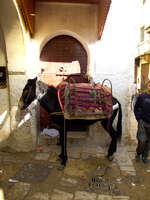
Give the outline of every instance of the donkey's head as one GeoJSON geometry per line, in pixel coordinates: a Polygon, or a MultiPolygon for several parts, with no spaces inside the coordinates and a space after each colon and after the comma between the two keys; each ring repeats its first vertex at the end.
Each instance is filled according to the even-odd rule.
{"type": "Polygon", "coordinates": [[[37,78],[33,78],[35,79],[29,79],[27,82],[27,83],[24,88],[18,104],[19,108],[22,110],[26,109],[32,102],[33,101],[35,100],[36,96],[36,82],[37,78]]]}

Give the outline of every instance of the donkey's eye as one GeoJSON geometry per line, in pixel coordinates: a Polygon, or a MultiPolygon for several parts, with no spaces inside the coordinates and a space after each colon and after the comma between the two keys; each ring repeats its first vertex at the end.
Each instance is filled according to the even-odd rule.
{"type": "Polygon", "coordinates": [[[28,92],[28,91],[27,89],[23,91],[23,92],[25,96],[28,92]]]}
{"type": "Polygon", "coordinates": [[[23,97],[25,98],[28,94],[28,90],[24,90],[23,93],[23,97]]]}

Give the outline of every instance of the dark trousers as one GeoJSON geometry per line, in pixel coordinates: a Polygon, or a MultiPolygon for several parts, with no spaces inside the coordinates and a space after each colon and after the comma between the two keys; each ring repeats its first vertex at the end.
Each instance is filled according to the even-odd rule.
{"type": "Polygon", "coordinates": [[[146,132],[147,140],[144,142],[140,142],[142,141],[138,140],[138,143],[136,151],[138,155],[143,155],[141,156],[147,158],[149,154],[150,144],[150,127],[145,127],[144,125],[146,132]]]}

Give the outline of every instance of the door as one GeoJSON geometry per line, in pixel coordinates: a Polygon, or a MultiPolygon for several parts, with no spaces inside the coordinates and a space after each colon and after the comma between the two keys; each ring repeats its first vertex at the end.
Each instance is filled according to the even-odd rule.
{"type": "Polygon", "coordinates": [[[148,80],[149,70],[149,65],[147,62],[146,64],[142,64],[141,67],[141,89],[142,91],[146,89],[146,84],[148,80]]]}

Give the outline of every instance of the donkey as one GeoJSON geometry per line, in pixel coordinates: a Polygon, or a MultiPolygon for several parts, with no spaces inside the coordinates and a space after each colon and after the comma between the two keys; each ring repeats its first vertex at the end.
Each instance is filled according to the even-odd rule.
{"type": "MultiPolygon", "coordinates": [[[[37,99],[42,107],[51,115],[51,118],[54,123],[58,125],[59,129],[60,137],[61,152],[59,156],[59,161],[60,159],[62,167],[63,166],[67,166],[66,165],[68,159],[67,152],[67,133],[69,125],[69,120],[64,118],[63,112],[61,115],[56,113],[60,113],[62,112],[60,104],[58,98],[57,91],[58,89],[52,86],[47,86],[47,89],[44,95],[39,95],[40,97],[39,99],[36,93],[37,93],[37,76],[36,78],[28,80],[27,83],[24,88],[18,104],[19,108],[22,110],[26,109],[35,99],[37,99]]],[[[117,148],[117,141],[121,141],[122,133],[122,110],[120,102],[114,97],[112,97],[113,108],[114,108],[110,117],[110,118],[86,120],[82,119],[76,120],[71,120],[71,123],[86,125],[91,125],[96,122],[100,121],[105,130],[110,134],[111,140],[108,150],[107,156],[106,156],[110,161],[113,160],[113,154],[116,152],[117,148]],[[116,127],[116,131],[113,126],[113,122],[116,116],[118,116],[117,124],[116,127]]]]}

